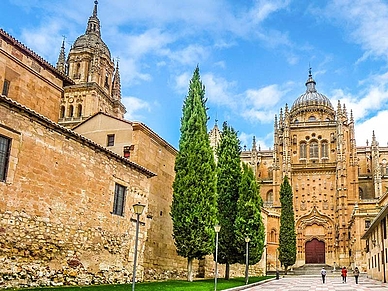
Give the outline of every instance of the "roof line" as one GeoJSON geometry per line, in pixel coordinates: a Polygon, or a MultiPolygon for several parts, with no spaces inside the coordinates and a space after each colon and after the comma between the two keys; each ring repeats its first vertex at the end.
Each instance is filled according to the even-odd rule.
{"type": "Polygon", "coordinates": [[[115,153],[85,137],[81,135],[70,129],[64,127],[58,124],[46,117],[7,97],[3,95],[0,95],[0,104],[5,103],[12,107],[16,108],[34,117],[38,122],[44,126],[50,127],[74,139],[87,144],[88,146],[96,148],[102,151],[116,159],[126,164],[132,168],[144,174],[148,179],[157,175],[146,168],[135,163],[122,156],[115,153]]]}
{"type": "Polygon", "coordinates": [[[64,80],[71,84],[75,84],[74,81],[62,72],[58,70],[52,65],[47,61],[40,56],[25,45],[12,36],[4,30],[0,28],[0,36],[2,36],[9,42],[23,51],[28,55],[37,61],[44,67],[50,70],[64,80]]]}

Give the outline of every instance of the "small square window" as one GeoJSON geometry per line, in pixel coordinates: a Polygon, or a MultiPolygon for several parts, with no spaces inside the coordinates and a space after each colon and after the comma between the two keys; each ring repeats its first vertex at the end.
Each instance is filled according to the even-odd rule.
{"type": "Polygon", "coordinates": [[[2,95],[8,96],[9,89],[10,85],[10,81],[5,79],[3,84],[2,95]]]}
{"type": "Polygon", "coordinates": [[[116,183],[115,185],[114,202],[113,209],[112,213],[117,215],[124,216],[125,197],[127,188],[124,186],[116,183]]]}
{"type": "Polygon", "coordinates": [[[114,134],[111,134],[107,135],[107,144],[108,148],[110,146],[114,146],[115,136],[114,134]]]}
{"type": "Polygon", "coordinates": [[[10,151],[11,139],[8,138],[0,135],[0,181],[6,181],[6,179],[8,164],[10,155],[10,151]]]}

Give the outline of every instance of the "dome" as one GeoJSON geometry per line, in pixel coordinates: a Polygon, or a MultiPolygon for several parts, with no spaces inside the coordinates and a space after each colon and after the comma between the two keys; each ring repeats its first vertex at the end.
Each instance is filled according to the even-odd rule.
{"type": "Polygon", "coordinates": [[[99,51],[104,54],[106,54],[109,58],[110,60],[111,56],[110,52],[108,48],[108,47],[98,35],[94,34],[85,34],[80,36],[79,36],[74,43],[72,49],[77,50],[83,50],[90,49],[93,51],[99,51]]]}
{"type": "Polygon", "coordinates": [[[93,13],[89,18],[86,31],[84,35],[79,36],[74,43],[72,49],[79,50],[85,50],[90,49],[94,52],[106,54],[110,60],[111,55],[109,50],[107,46],[101,38],[100,26],[100,22],[97,16],[97,9],[98,1],[95,2],[93,13]]]}
{"type": "Polygon", "coordinates": [[[320,108],[325,107],[330,110],[331,110],[335,111],[329,99],[324,95],[318,92],[315,87],[316,83],[311,74],[311,70],[310,68],[309,74],[309,78],[306,82],[306,88],[307,86],[306,92],[298,97],[294,102],[291,108],[291,113],[297,111],[305,109],[307,109],[307,107],[314,107],[319,106],[320,108]]]}

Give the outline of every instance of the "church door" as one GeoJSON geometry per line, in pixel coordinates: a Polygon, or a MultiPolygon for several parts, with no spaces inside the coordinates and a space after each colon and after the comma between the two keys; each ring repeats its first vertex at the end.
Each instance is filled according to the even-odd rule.
{"type": "Polygon", "coordinates": [[[308,264],[324,264],[325,262],[325,243],[315,239],[312,240],[306,243],[305,248],[305,263],[308,264]]]}

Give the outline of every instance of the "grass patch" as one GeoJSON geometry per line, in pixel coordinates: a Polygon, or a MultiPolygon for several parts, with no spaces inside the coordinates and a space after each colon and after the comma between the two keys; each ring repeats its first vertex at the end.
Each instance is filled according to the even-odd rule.
{"type": "MultiPolygon", "coordinates": [[[[191,282],[180,280],[171,280],[159,282],[147,282],[137,283],[135,289],[137,291],[210,291],[214,291],[214,279],[207,279],[205,280],[198,280],[191,282]]],[[[58,287],[37,288],[29,289],[30,290],[64,291],[78,291],[82,290],[89,291],[127,291],[131,290],[131,284],[111,285],[82,286],[73,287],[68,286],[58,287]]],[[[217,290],[224,290],[235,287],[241,286],[245,284],[245,278],[232,278],[228,280],[220,278],[217,281],[217,290]]],[[[249,277],[249,283],[255,283],[272,277],[274,276],[265,276],[261,277],[249,277]]]]}

